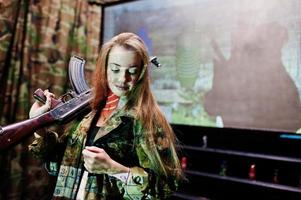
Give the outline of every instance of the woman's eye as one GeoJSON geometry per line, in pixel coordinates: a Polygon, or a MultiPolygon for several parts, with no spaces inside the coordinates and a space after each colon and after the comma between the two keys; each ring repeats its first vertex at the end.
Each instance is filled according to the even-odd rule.
{"type": "Polygon", "coordinates": [[[128,69],[129,74],[133,75],[137,74],[137,68],[129,68],[129,71],[128,69]]]}
{"type": "Polygon", "coordinates": [[[111,66],[110,68],[112,72],[116,73],[119,72],[119,68],[116,66],[111,66]]]}

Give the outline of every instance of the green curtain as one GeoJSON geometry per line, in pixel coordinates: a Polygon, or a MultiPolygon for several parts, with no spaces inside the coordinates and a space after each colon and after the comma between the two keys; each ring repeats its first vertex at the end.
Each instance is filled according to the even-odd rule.
{"type": "MultiPolygon", "coordinates": [[[[86,59],[86,75],[88,80],[91,76],[100,46],[101,16],[101,1],[73,0],[4,0],[0,2],[0,123],[2,126],[26,119],[27,119],[29,110],[34,100],[32,96],[33,91],[38,88],[44,89],[48,88],[58,96],[62,95],[69,87],[67,75],[67,69],[69,58],[73,55],[77,55],[86,59]]],[[[27,139],[10,149],[0,152],[0,199],[49,199],[52,193],[53,181],[46,173],[41,163],[35,159],[28,153],[27,146],[32,140],[32,135],[27,139]]]]}

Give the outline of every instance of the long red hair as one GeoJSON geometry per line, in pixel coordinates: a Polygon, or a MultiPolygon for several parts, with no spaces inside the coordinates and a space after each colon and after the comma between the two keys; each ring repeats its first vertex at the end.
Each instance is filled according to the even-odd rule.
{"type": "Polygon", "coordinates": [[[176,152],[175,145],[176,139],[171,127],[161,111],[150,89],[150,78],[148,68],[149,64],[150,64],[146,46],[140,37],[132,33],[121,33],[110,40],[103,45],[98,57],[94,74],[94,88],[95,96],[91,107],[96,110],[102,109],[105,103],[108,93],[108,87],[106,74],[107,72],[107,62],[110,51],[114,46],[121,46],[127,49],[134,50],[138,54],[141,59],[141,66],[140,75],[133,89],[128,93],[128,102],[125,109],[136,109],[136,118],[141,122],[143,130],[147,134],[146,137],[147,151],[151,153],[150,160],[155,169],[157,168],[166,175],[173,174],[178,178],[182,176],[181,167],[176,152]],[[167,161],[162,160],[157,149],[158,139],[157,132],[158,134],[158,128],[162,128],[162,133],[165,134],[164,138],[164,146],[168,145],[171,150],[171,160],[167,161]]]}

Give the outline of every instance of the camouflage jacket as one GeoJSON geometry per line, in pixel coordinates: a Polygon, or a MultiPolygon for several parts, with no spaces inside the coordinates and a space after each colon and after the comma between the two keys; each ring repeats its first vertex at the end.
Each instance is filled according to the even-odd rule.
{"type": "MultiPolygon", "coordinates": [[[[126,181],[107,174],[88,174],[87,182],[84,193],[84,199],[92,199],[94,200],[103,199],[166,199],[177,188],[177,182],[174,177],[166,177],[151,167],[147,149],[145,143],[145,134],[142,130],[141,125],[134,117],[133,112],[126,112],[121,109],[117,109],[108,121],[104,127],[101,127],[97,134],[101,132],[101,137],[94,140],[93,145],[104,149],[112,159],[132,169],[130,175],[126,177],[126,181]]],[[[44,137],[37,137],[29,147],[30,151],[37,157],[44,160],[46,168],[51,175],[57,176],[57,180],[53,195],[53,199],[76,199],[84,168],[82,153],[87,137],[87,132],[95,115],[95,112],[91,112],[72,130],[60,137],[53,132],[44,137]]],[[[162,154],[164,160],[168,160],[170,155],[170,150],[158,146],[159,153],[162,154]]]]}

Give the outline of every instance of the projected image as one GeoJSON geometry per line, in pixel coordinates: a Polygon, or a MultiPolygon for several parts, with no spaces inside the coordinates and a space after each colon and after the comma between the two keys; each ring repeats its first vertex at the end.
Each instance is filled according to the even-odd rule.
{"type": "Polygon", "coordinates": [[[225,1],[211,0],[163,0],[143,0],[105,7],[104,19],[103,40],[107,40],[118,33],[128,31],[133,32],[141,36],[148,46],[150,55],[157,56],[162,68],[150,68],[152,79],[152,88],[163,111],[171,123],[215,127],[226,127],[297,132],[301,126],[301,105],[300,101],[301,91],[301,2],[297,0],[242,0],[229,0],[225,1]]]}

